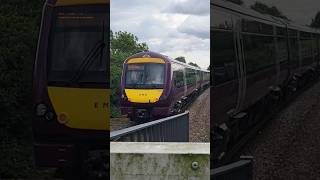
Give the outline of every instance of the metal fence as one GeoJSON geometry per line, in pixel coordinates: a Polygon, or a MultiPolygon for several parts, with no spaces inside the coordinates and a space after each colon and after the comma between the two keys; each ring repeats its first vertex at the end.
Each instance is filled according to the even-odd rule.
{"type": "Polygon", "coordinates": [[[189,142],[189,111],[186,112],[176,115],[161,119],[146,123],[119,130],[110,132],[110,137],[111,141],[115,141],[138,142],[189,142]]]}
{"type": "Polygon", "coordinates": [[[210,172],[210,179],[213,180],[252,180],[252,160],[240,160],[240,161],[233,163],[214,169],[213,168],[210,172]]]}

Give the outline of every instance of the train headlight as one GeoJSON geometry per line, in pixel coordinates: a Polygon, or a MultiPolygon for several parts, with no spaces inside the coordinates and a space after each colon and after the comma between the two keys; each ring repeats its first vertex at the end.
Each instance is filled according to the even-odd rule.
{"type": "Polygon", "coordinates": [[[49,121],[53,119],[54,117],[54,116],[53,112],[50,111],[45,114],[45,118],[49,121]]]}
{"type": "Polygon", "coordinates": [[[47,107],[45,104],[38,104],[36,108],[36,115],[39,116],[44,116],[47,111],[48,108],[47,107]]]}

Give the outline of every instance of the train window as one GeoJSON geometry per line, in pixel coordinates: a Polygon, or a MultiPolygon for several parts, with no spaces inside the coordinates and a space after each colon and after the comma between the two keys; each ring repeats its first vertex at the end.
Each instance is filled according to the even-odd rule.
{"type": "Polygon", "coordinates": [[[212,17],[210,23],[213,28],[222,29],[231,30],[233,27],[232,19],[230,15],[221,11],[213,10],[215,11],[211,11],[211,16],[209,17],[212,17]]]}
{"type": "Polygon", "coordinates": [[[244,32],[259,33],[261,28],[260,25],[261,24],[256,21],[252,20],[243,19],[242,22],[242,31],[244,32]]]}
{"type": "Polygon", "coordinates": [[[282,37],[278,38],[277,39],[277,57],[279,61],[279,62],[283,62],[288,60],[287,43],[287,39],[282,37]]]}
{"type": "Polygon", "coordinates": [[[261,33],[271,35],[273,35],[273,26],[271,25],[266,24],[262,23],[261,24],[261,33]]]}
{"type": "Polygon", "coordinates": [[[289,29],[288,32],[289,36],[292,37],[297,37],[297,31],[292,29],[289,29]]]}
{"type": "Polygon", "coordinates": [[[196,81],[196,71],[192,69],[188,68],[186,68],[186,84],[189,85],[194,84],[196,81]]]}
{"type": "Polygon", "coordinates": [[[277,27],[276,30],[277,35],[280,36],[286,36],[287,32],[285,28],[277,27]]]}
{"type": "Polygon", "coordinates": [[[236,69],[235,61],[236,61],[235,55],[234,44],[234,39],[233,34],[232,32],[212,31],[211,36],[210,42],[211,50],[211,60],[210,64],[212,65],[213,77],[214,81],[214,85],[218,85],[234,79],[235,79],[236,69]]]}
{"type": "Polygon", "coordinates": [[[313,53],[316,58],[318,55],[318,51],[317,40],[315,37],[312,41],[313,42],[312,47],[313,45],[313,53]]]}
{"type": "Polygon", "coordinates": [[[301,47],[301,53],[302,65],[310,64],[313,59],[313,54],[312,43],[313,43],[311,39],[302,39],[301,41],[300,39],[301,47]]]}
{"type": "Polygon", "coordinates": [[[175,71],[173,72],[174,82],[175,87],[179,88],[183,86],[184,86],[184,74],[182,70],[177,70],[179,71],[175,71]]]}
{"type": "Polygon", "coordinates": [[[273,64],[274,64],[275,56],[275,46],[273,37],[264,36],[250,35],[244,35],[244,50],[246,65],[247,73],[252,73],[256,72],[273,64]]]}
{"type": "Polygon", "coordinates": [[[305,32],[300,32],[300,38],[311,38],[311,33],[305,32]]]}

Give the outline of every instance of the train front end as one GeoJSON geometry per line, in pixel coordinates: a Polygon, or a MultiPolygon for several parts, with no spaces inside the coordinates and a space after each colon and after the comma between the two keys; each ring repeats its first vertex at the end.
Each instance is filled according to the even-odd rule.
{"type": "Polygon", "coordinates": [[[160,54],[148,51],[144,51],[130,57],[124,62],[123,67],[121,87],[121,111],[123,115],[127,115],[131,120],[141,122],[151,121],[151,120],[167,116],[169,115],[169,95],[171,86],[170,79],[171,73],[169,60],[164,56],[160,54]]]}
{"type": "Polygon", "coordinates": [[[37,55],[34,66],[33,89],[33,94],[35,114],[33,121],[34,147],[35,161],[37,166],[44,167],[65,167],[74,166],[80,163],[79,161],[91,150],[103,149],[107,149],[109,133],[109,98],[110,94],[109,83],[109,0],[83,0],[79,1],[67,0],[48,0],[44,6],[38,45],[37,55]]]}

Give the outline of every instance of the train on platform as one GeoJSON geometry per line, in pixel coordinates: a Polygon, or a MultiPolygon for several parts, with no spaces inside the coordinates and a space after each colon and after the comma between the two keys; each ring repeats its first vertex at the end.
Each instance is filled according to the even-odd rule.
{"type": "Polygon", "coordinates": [[[288,20],[282,19],[268,15],[264,15],[252,10],[224,0],[210,0],[211,16],[210,30],[211,36],[211,112],[211,156],[214,163],[218,164],[223,161],[233,144],[236,144],[240,137],[251,129],[262,120],[264,116],[278,108],[281,103],[285,102],[296,94],[298,90],[303,88],[318,78],[319,72],[320,36],[320,31],[310,27],[298,25],[288,20]]]}
{"type": "MultiPolygon", "coordinates": [[[[110,90],[109,79],[109,51],[110,7],[109,0],[47,0],[44,4],[37,51],[36,59],[34,63],[33,84],[33,99],[35,116],[33,120],[34,150],[35,164],[41,167],[53,167],[71,169],[77,169],[75,174],[81,175],[79,170],[85,166],[89,167],[91,165],[85,165],[91,152],[96,152],[97,156],[101,156],[102,159],[107,157],[100,152],[107,153],[109,142],[109,120],[110,116],[109,103],[110,90]]],[[[108,169],[101,169],[102,173],[107,173],[108,169]]],[[[109,162],[106,158],[104,163],[109,162]]],[[[104,165],[98,167],[106,167],[105,163],[104,165]]]]}
{"type": "Polygon", "coordinates": [[[182,112],[187,104],[198,94],[203,90],[209,87],[210,75],[209,71],[174,60],[173,60],[166,56],[152,51],[146,50],[131,56],[124,61],[122,70],[121,89],[121,110],[122,114],[127,115],[132,121],[143,122],[176,114],[182,112]]]}

